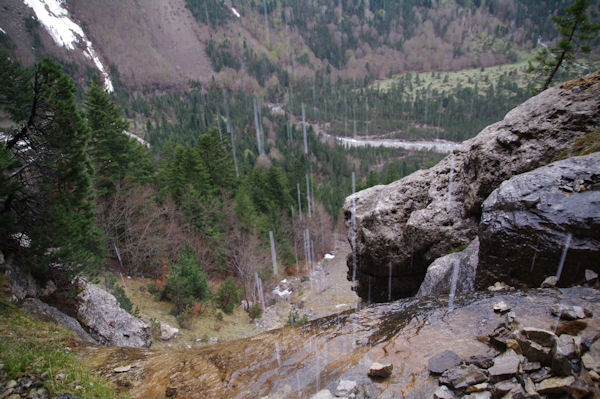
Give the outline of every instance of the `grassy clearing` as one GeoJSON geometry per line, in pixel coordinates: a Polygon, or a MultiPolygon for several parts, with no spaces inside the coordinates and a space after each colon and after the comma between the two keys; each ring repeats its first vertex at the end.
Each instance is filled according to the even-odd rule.
{"type": "Polygon", "coordinates": [[[126,294],[139,309],[141,318],[148,323],[152,319],[164,322],[180,329],[178,337],[168,342],[162,341],[159,334],[153,333],[152,349],[185,348],[189,345],[196,346],[212,343],[210,339],[230,340],[254,335],[259,332],[256,327],[251,321],[248,315],[240,306],[236,306],[232,315],[226,314],[209,303],[204,306],[201,314],[193,316],[186,328],[180,328],[176,319],[170,312],[173,306],[172,302],[160,301],[148,291],[147,286],[154,281],[150,279],[134,278],[136,279],[119,279],[119,283],[124,286],[126,294]],[[223,315],[220,321],[218,314],[223,315]]]}
{"type": "Polygon", "coordinates": [[[114,385],[98,375],[81,361],[74,351],[81,344],[73,333],[52,322],[41,321],[20,310],[6,299],[4,276],[0,275],[0,284],[2,288],[0,295],[0,361],[2,365],[2,370],[8,378],[15,379],[25,373],[40,376],[47,371],[48,376],[44,381],[44,387],[50,392],[51,396],[68,393],[87,398],[113,398],[122,397],[117,391],[114,385]],[[62,379],[55,378],[60,374],[64,375],[62,379]]]}
{"type": "Polygon", "coordinates": [[[373,85],[383,91],[387,91],[394,83],[399,81],[399,79],[408,75],[412,76],[412,89],[407,88],[407,91],[413,95],[419,90],[425,89],[429,87],[440,92],[447,92],[454,91],[457,87],[472,88],[477,84],[480,89],[487,89],[490,85],[495,84],[503,74],[507,73],[511,76],[511,80],[516,83],[520,87],[526,87],[532,80],[532,75],[526,72],[528,65],[527,60],[517,63],[500,65],[486,68],[477,68],[446,72],[408,72],[395,76],[391,78],[373,83],[373,85]],[[418,85],[416,82],[418,77],[418,85]]]}

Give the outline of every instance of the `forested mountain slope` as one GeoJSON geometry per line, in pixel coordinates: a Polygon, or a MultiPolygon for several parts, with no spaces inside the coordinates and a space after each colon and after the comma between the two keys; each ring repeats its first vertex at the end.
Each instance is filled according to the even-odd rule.
{"type": "MultiPolygon", "coordinates": [[[[74,20],[78,21],[113,73],[118,73],[127,87],[148,89],[174,87],[185,88],[190,80],[206,83],[213,79],[231,88],[242,87],[255,91],[260,87],[286,86],[287,82],[323,69],[345,78],[357,78],[366,75],[382,78],[405,71],[455,70],[470,67],[485,67],[518,60],[520,51],[532,49],[539,39],[550,42],[556,34],[550,17],[569,4],[566,0],[520,1],[486,0],[424,0],[378,1],[348,0],[302,2],[286,0],[243,1],[239,0],[175,0],[167,2],[156,0],[107,2],[99,0],[69,0],[64,3],[74,20]]],[[[39,23],[30,20],[32,13],[20,0],[5,0],[0,25],[7,34],[0,34],[4,47],[12,48],[25,61],[53,51],[39,23]]],[[[81,75],[85,75],[84,61],[68,57],[81,75]]],[[[598,15],[600,5],[594,3],[591,13],[598,15]]]]}

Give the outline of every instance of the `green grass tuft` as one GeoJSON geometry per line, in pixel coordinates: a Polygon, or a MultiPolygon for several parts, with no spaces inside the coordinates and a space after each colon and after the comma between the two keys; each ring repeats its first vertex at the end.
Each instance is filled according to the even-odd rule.
{"type": "MultiPolygon", "coordinates": [[[[39,377],[47,371],[48,375],[43,382],[44,386],[49,392],[51,396],[67,393],[86,398],[113,398],[122,397],[117,391],[114,385],[97,374],[91,369],[85,366],[74,351],[81,344],[73,333],[52,322],[42,321],[22,311],[7,300],[4,290],[0,294],[0,362],[3,371],[9,379],[15,379],[26,373],[39,377]],[[60,374],[65,377],[59,379],[55,377],[60,374]]],[[[5,287],[4,276],[0,275],[0,286],[5,287]]]]}

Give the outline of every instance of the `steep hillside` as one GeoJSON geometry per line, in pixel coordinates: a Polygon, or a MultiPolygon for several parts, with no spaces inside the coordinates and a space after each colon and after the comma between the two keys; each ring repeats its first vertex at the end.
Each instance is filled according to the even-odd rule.
{"type": "MultiPolygon", "coordinates": [[[[471,67],[486,67],[518,60],[520,52],[535,47],[539,37],[546,42],[551,41],[556,34],[550,17],[569,4],[567,0],[475,1],[460,0],[452,1],[408,0],[395,2],[375,1],[365,2],[356,0],[299,2],[276,0],[244,2],[239,0],[176,0],[167,2],[156,0],[141,1],[127,0],[116,2],[69,0],[64,3],[71,15],[81,26],[117,78],[131,88],[185,88],[190,80],[206,83],[212,80],[232,88],[242,88],[256,92],[261,87],[284,86],[302,76],[313,76],[314,71],[327,70],[343,78],[361,78],[367,75],[380,79],[406,71],[456,70],[471,67]]],[[[0,18],[0,26],[7,34],[0,33],[1,44],[28,63],[40,55],[49,54],[80,66],[80,74],[86,74],[84,65],[93,66],[89,61],[57,52],[40,26],[31,20],[31,10],[18,0],[5,0],[0,18]]],[[[600,5],[594,3],[591,12],[593,18],[599,14],[600,5]]]]}

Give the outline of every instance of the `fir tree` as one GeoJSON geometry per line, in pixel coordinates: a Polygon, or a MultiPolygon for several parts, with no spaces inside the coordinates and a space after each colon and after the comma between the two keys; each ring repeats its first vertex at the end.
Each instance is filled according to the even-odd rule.
{"type": "Polygon", "coordinates": [[[590,22],[586,12],[590,5],[590,0],[575,0],[573,4],[566,9],[566,16],[553,16],[552,18],[561,37],[560,41],[556,47],[552,46],[542,49],[538,54],[536,58],[539,62],[539,66],[544,74],[549,74],[541,90],[546,90],[550,85],[554,77],[562,65],[566,70],[573,65],[576,51],[579,50],[583,53],[590,53],[591,47],[586,43],[596,37],[596,33],[600,30],[600,24],[590,22]]]}
{"type": "Polygon", "coordinates": [[[30,238],[30,245],[24,249],[28,254],[29,262],[42,270],[51,263],[60,263],[71,271],[76,271],[93,264],[101,255],[100,234],[94,225],[95,216],[91,178],[93,171],[87,148],[91,134],[74,100],[75,88],[72,79],[63,73],[60,66],[49,58],[45,58],[33,67],[32,84],[23,85],[31,90],[30,94],[20,97],[29,100],[24,104],[29,113],[12,112],[13,121],[22,127],[15,129],[9,138],[5,147],[19,167],[8,174],[12,185],[16,187],[7,206],[5,200],[5,212],[11,212],[20,232],[30,238]]]}
{"type": "Polygon", "coordinates": [[[87,122],[91,132],[90,152],[95,169],[96,182],[101,194],[111,191],[115,184],[126,177],[139,181],[146,181],[152,173],[152,166],[147,149],[125,135],[124,131],[128,129],[128,123],[123,119],[120,108],[112,101],[110,94],[104,90],[98,78],[94,78],[90,83],[90,87],[86,95],[85,105],[87,122]]]}

